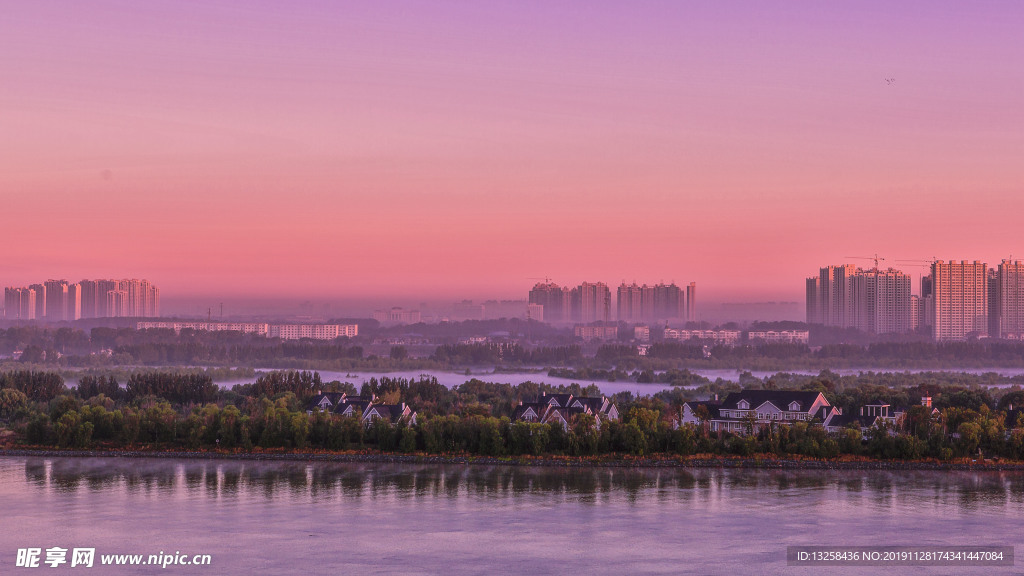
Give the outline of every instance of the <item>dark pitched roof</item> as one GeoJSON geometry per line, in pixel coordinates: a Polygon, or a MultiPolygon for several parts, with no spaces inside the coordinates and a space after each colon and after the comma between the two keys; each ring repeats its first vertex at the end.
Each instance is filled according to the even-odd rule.
{"type": "Polygon", "coordinates": [[[829,421],[829,427],[847,427],[856,422],[862,427],[869,425],[875,420],[875,416],[862,416],[856,411],[850,411],[850,413],[836,414],[829,421]]]}
{"type": "Polygon", "coordinates": [[[545,403],[550,403],[551,399],[555,399],[558,403],[559,406],[566,406],[574,396],[571,394],[550,394],[542,392],[540,396],[537,401],[545,403]]]}
{"type": "Polygon", "coordinates": [[[345,393],[339,392],[328,392],[326,393],[318,394],[309,400],[307,404],[308,408],[312,409],[320,406],[321,402],[326,399],[330,402],[330,406],[334,406],[343,399],[345,393]]]}
{"type": "Polygon", "coordinates": [[[387,418],[392,421],[396,421],[402,417],[404,410],[408,407],[404,404],[377,404],[372,406],[366,411],[374,410],[381,416],[387,418]]]}
{"type": "Polygon", "coordinates": [[[720,413],[719,411],[722,405],[720,401],[709,400],[707,401],[693,401],[685,402],[685,404],[689,406],[691,410],[695,412],[699,406],[704,406],[707,408],[710,418],[714,418],[716,419],[720,417],[720,413]]]}
{"type": "Polygon", "coordinates": [[[722,401],[721,409],[738,409],[738,403],[742,400],[746,400],[750,405],[750,409],[754,409],[766,402],[770,402],[781,410],[789,410],[789,405],[794,401],[798,403],[800,411],[807,411],[819,396],[819,392],[807,391],[767,390],[745,390],[738,392],[732,392],[722,401]]]}
{"type": "Polygon", "coordinates": [[[351,406],[353,413],[361,416],[366,409],[371,403],[368,401],[359,400],[357,401],[351,401],[338,404],[334,409],[333,412],[339,414],[344,413],[351,406]]]}
{"type": "Polygon", "coordinates": [[[603,397],[575,397],[572,403],[579,402],[584,406],[588,407],[594,412],[598,412],[604,404],[606,399],[603,397]]]}
{"type": "Polygon", "coordinates": [[[515,420],[521,419],[523,415],[528,409],[532,408],[539,418],[543,416],[549,404],[540,402],[535,402],[531,403],[523,403],[515,407],[512,415],[512,419],[515,420]]]}

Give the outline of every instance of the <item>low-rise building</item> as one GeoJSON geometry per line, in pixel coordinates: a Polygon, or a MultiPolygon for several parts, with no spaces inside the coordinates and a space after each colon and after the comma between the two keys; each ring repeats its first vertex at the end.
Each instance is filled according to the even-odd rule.
{"type": "Polygon", "coordinates": [[[740,343],[741,335],[741,331],[737,330],[696,330],[676,329],[666,328],[664,332],[664,339],[669,340],[686,341],[694,339],[704,342],[711,342],[716,344],[735,345],[740,343]]]}
{"type": "Polygon", "coordinates": [[[542,392],[535,402],[521,402],[513,411],[512,420],[517,421],[544,423],[558,423],[567,431],[572,422],[578,415],[585,414],[594,416],[596,426],[600,427],[602,419],[607,420],[618,420],[619,414],[616,406],[606,397],[576,397],[571,394],[551,394],[542,392]]]}
{"type": "Polygon", "coordinates": [[[605,341],[610,340],[614,340],[618,338],[618,326],[613,326],[576,325],[574,328],[574,335],[586,341],[597,340],[605,341]]]}
{"type": "Polygon", "coordinates": [[[372,404],[367,407],[364,412],[361,419],[365,426],[370,426],[375,420],[383,420],[392,425],[396,425],[402,423],[411,426],[415,425],[417,421],[417,413],[411,409],[405,402],[398,404],[372,404]]]}
{"type": "Polygon", "coordinates": [[[748,331],[748,341],[752,343],[762,342],[765,343],[787,343],[808,344],[809,340],[809,331],[805,330],[758,330],[758,331],[748,331]]]}
{"type": "Polygon", "coordinates": [[[821,393],[809,391],[761,390],[746,390],[730,393],[720,404],[707,402],[684,402],[681,424],[700,424],[700,406],[704,406],[707,412],[711,432],[723,431],[738,434],[745,434],[752,423],[755,429],[765,426],[779,424],[791,424],[797,422],[808,422],[816,418],[824,419],[829,413],[830,404],[821,393]]]}

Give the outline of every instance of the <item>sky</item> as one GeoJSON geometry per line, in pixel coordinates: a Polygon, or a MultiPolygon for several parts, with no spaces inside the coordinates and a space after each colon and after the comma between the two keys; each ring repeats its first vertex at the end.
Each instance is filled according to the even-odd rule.
{"type": "Polygon", "coordinates": [[[702,297],[710,301],[803,300],[803,279],[826,265],[850,262],[868,267],[875,252],[912,275],[924,269],[897,260],[963,259],[995,262],[1024,252],[1020,223],[1024,207],[1024,5],[1016,2],[600,2],[578,2],[90,1],[0,1],[0,237],[3,248],[0,283],[13,287],[52,278],[148,277],[166,297],[429,298],[523,298],[539,277],[570,285],[584,281],[697,283],[702,297]]]}

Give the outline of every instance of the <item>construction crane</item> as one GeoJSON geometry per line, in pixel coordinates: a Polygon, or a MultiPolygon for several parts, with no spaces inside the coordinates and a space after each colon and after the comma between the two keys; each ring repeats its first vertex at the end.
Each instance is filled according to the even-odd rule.
{"type": "Polygon", "coordinates": [[[921,259],[913,259],[895,260],[895,262],[909,263],[916,266],[921,267],[929,267],[935,262],[939,260],[937,257],[933,257],[931,260],[921,259]]]}
{"type": "MultiPolygon", "coordinates": [[[[930,269],[932,265],[939,260],[938,257],[932,257],[932,260],[919,259],[915,259],[895,260],[898,262],[906,263],[914,267],[930,269]]],[[[918,284],[921,285],[924,274],[919,271],[918,276],[918,284]]]]}
{"type": "Polygon", "coordinates": [[[862,259],[873,260],[874,264],[874,269],[877,270],[879,269],[879,262],[885,260],[885,258],[881,257],[876,253],[874,256],[870,257],[845,256],[845,258],[854,259],[862,259]]]}

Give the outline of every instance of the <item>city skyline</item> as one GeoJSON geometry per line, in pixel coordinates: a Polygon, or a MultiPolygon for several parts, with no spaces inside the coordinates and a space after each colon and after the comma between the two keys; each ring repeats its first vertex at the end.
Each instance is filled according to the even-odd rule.
{"type": "Polygon", "coordinates": [[[515,298],[531,278],[551,276],[571,285],[587,280],[698,283],[705,301],[801,300],[796,278],[839,255],[867,256],[891,246],[890,258],[999,261],[1019,252],[1015,217],[1022,209],[1024,113],[1021,109],[1024,7],[1002,3],[935,3],[928,8],[878,2],[846,6],[644,2],[637,5],[548,3],[525,10],[514,4],[246,3],[55,3],[10,5],[0,26],[1,74],[6,78],[0,120],[14,137],[0,143],[0,171],[4,181],[5,244],[19,247],[6,257],[1,282],[14,286],[49,277],[146,277],[180,297],[419,298],[515,298]]]}

